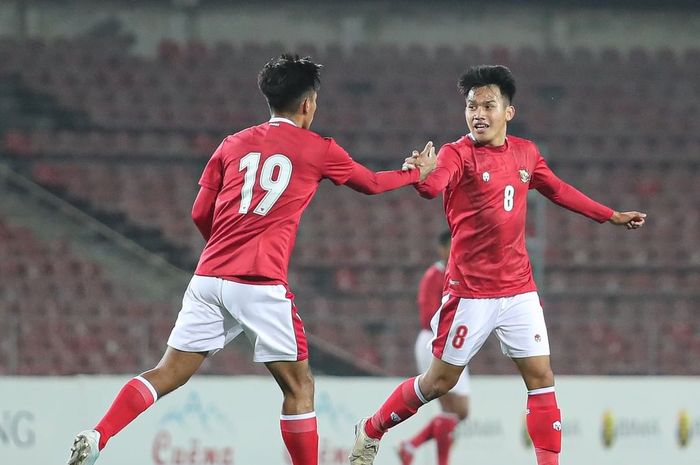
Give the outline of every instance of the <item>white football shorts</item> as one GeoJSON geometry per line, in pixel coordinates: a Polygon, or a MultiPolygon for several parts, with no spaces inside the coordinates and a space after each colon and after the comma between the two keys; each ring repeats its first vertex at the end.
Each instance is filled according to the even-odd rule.
{"type": "MultiPolygon", "coordinates": [[[[418,335],[415,345],[415,355],[417,368],[420,373],[425,373],[428,369],[433,359],[433,355],[431,349],[431,342],[433,338],[433,334],[431,330],[422,329],[418,335]]],[[[455,386],[449,392],[457,395],[468,396],[470,393],[470,383],[468,367],[465,366],[455,386]]]]}
{"type": "Polygon", "coordinates": [[[432,341],[432,352],[435,357],[451,364],[465,366],[480,349],[490,334],[494,331],[501,344],[502,352],[510,358],[521,358],[546,355],[550,354],[548,338],[543,312],[537,292],[529,292],[510,297],[494,298],[463,298],[447,295],[443,298],[442,305],[431,321],[432,330],[435,336],[432,341]]]}
{"type": "Polygon", "coordinates": [[[293,294],[283,285],[260,285],[244,284],[213,277],[194,275],[184,295],[181,308],[177,320],[168,340],[169,346],[182,351],[215,353],[243,332],[254,346],[254,362],[291,361],[300,361],[308,358],[307,340],[302,321],[293,302],[293,294]]]}

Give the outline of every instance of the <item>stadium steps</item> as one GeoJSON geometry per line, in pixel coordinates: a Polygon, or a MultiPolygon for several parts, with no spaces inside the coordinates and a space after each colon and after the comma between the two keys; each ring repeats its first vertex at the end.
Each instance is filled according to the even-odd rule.
{"type": "Polygon", "coordinates": [[[114,281],[122,284],[135,295],[160,300],[178,298],[187,282],[189,275],[101,222],[14,171],[6,165],[0,164],[0,213],[15,223],[28,228],[38,237],[45,240],[66,239],[77,254],[83,255],[100,264],[114,281]]]}

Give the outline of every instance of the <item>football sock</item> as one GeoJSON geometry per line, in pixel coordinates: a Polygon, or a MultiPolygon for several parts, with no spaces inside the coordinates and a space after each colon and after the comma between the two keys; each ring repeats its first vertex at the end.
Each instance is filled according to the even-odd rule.
{"type": "Polygon", "coordinates": [[[100,438],[98,447],[101,451],[105,446],[109,439],[118,433],[138,416],[153,404],[157,399],[157,394],[153,386],[143,377],[137,376],[124,385],[115,398],[112,404],[107,412],[94,429],[100,433],[100,438]]]}
{"type": "Polygon", "coordinates": [[[558,465],[558,455],[561,450],[561,414],[557,404],[554,387],[550,387],[528,391],[527,412],[527,429],[534,446],[538,465],[558,465]]]}
{"type": "Polygon", "coordinates": [[[281,415],[280,420],[280,427],[283,440],[288,451],[293,465],[318,465],[318,444],[317,421],[315,412],[308,413],[293,415],[281,415]]]}
{"type": "Polygon", "coordinates": [[[418,384],[419,377],[415,377],[404,381],[396,388],[379,409],[365,424],[365,431],[368,436],[379,440],[387,430],[400,423],[414,415],[419,408],[427,402],[420,390],[418,384]]]}
{"type": "Polygon", "coordinates": [[[417,434],[408,442],[415,448],[416,448],[434,437],[434,430],[435,424],[438,419],[438,416],[436,416],[417,434]]]}
{"type": "Polygon", "coordinates": [[[402,465],[411,465],[413,461],[413,455],[415,451],[415,447],[409,442],[401,442],[399,446],[398,453],[400,461],[402,465]]]}
{"type": "Polygon", "coordinates": [[[454,441],[454,432],[459,422],[458,416],[451,414],[442,414],[437,416],[434,428],[434,434],[436,442],[438,459],[438,465],[447,465],[451,448],[454,441]]]}

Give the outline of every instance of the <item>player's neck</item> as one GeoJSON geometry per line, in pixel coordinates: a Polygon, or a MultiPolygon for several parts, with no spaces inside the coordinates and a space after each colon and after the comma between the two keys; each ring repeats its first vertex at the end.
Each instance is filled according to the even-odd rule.
{"type": "Polygon", "coordinates": [[[303,115],[294,114],[292,115],[288,114],[274,113],[271,116],[271,118],[279,118],[291,121],[292,122],[298,127],[303,127],[303,115]]]}
{"type": "Polygon", "coordinates": [[[507,140],[506,134],[500,135],[490,141],[484,143],[480,142],[475,138],[471,132],[467,134],[474,144],[482,146],[489,147],[497,148],[502,147],[506,144],[507,140]]]}

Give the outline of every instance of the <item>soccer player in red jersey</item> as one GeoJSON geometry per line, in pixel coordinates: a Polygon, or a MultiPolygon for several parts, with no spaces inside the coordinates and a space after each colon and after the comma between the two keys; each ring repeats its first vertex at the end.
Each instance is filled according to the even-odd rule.
{"type": "Polygon", "coordinates": [[[357,163],[332,139],[324,138],[309,130],[315,113],[320,67],[309,59],[284,54],[268,62],[258,75],[258,84],[268,103],[272,117],[269,121],[226,137],[209,160],[199,181],[200,187],[191,215],[206,242],[194,275],[183,297],[183,303],[163,357],[156,367],[130,380],[117,395],[108,411],[94,428],[77,434],[72,450],[69,465],[92,465],[109,440],[157,400],[186,383],[209,354],[215,353],[243,332],[254,346],[254,361],[264,363],[284,393],[280,424],[282,437],[294,465],[318,465],[318,437],[313,395],[314,383],[308,364],[307,339],[287,281],[288,264],[301,216],[324,178],[367,194],[376,194],[423,181],[436,164],[432,142],[418,156],[419,170],[374,172],[357,163]]]}
{"type": "MultiPolygon", "coordinates": [[[[438,465],[447,465],[450,451],[454,440],[453,435],[458,423],[467,418],[469,406],[469,373],[466,366],[456,384],[450,391],[439,398],[442,409],[441,413],[432,418],[430,422],[410,440],[401,442],[398,452],[402,465],[410,465],[413,460],[415,449],[430,439],[435,439],[438,461],[438,465]]],[[[419,372],[424,372],[429,368],[432,357],[430,342],[432,338],[431,321],[440,306],[443,294],[446,264],[449,256],[451,235],[450,231],[445,231],[439,235],[438,251],[440,259],[428,268],[422,278],[419,286],[418,301],[421,330],[416,340],[415,349],[416,364],[419,372]]]]}
{"type": "Polygon", "coordinates": [[[556,465],[561,447],[561,418],[554,391],[554,376],[550,366],[548,335],[525,244],[525,220],[528,189],[535,189],[553,202],[601,223],[608,222],[634,230],[644,225],[646,214],[634,211],[619,212],[592,200],[556,176],[550,169],[532,141],[506,135],[507,124],[516,115],[512,103],[515,92],[515,81],[510,71],[504,66],[479,66],[470,68],[459,80],[459,88],[466,100],[465,116],[470,133],[454,142],[446,144],[440,149],[436,171],[415,187],[422,197],[433,198],[442,192],[444,208],[452,237],[452,244],[447,273],[446,294],[433,321],[432,362],[426,373],[405,381],[394,391],[375,414],[359,422],[356,428],[356,441],[349,461],[354,465],[372,465],[382,436],[388,429],[412,416],[422,405],[449,392],[470,360],[493,331],[499,339],[504,353],[514,361],[528,389],[527,412],[527,428],[534,445],[538,465],[556,465]]]}

